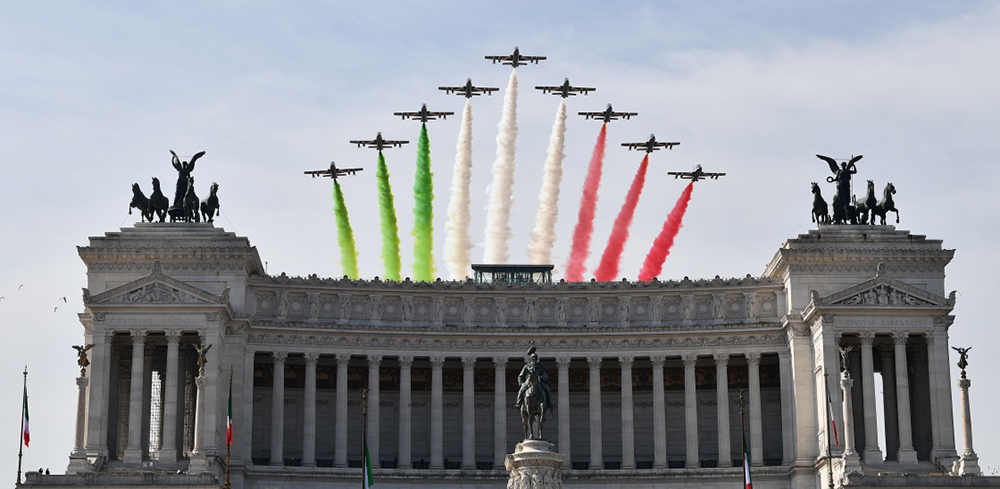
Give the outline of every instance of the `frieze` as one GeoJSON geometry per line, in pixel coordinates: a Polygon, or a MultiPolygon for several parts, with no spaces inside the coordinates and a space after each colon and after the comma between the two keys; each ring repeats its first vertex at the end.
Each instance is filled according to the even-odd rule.
{"type": "Polygon", "coordinates": [[[865,306],[918,307],[922,306],[941,307],[953,307],[955,303],[955,292],[951,293],[949,297],[945,298],[891,278],[884,275],[887,267],[881,264],[876,268],[877,272],[876,277],[824,297],[819,296],[815,291],[811,291],[813,306],[865,306]]]}
{"type": "Polygon", "coordinates": [[[204,314],[181,314],[140,316],[138,315],[124,315],[110,314],[105,317],[104,322],[106,327],[123,327],[146,326],[201,326],[205,325],[206,319],[204,314]]]}
{"type": "Polygon", "coordinates": [[[873,330],[878,331],[901,330],[925,330],[933,328],[933,318],[929,316],[917,317],[883,317],[861,316],[846,316],[838,315],[834,317],[834,325],[837,330],[873,330]]]}

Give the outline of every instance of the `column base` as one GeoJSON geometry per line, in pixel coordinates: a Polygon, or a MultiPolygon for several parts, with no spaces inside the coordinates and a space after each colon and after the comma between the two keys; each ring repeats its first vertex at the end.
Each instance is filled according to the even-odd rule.
{"type": "Polygon", "coordinates": [[[845,454],[842,460],[842,474],[858,473],[863,475],[863,470],[861,466],[860,459],[857,454],[853,452],[849,454],[845,454]]]}
{"type": "Polygon", "coordinates": [[[76,474],[89,472],[93,469],[87,457],[81,453],[74,453],[69,456],[70,461],[66,473],[69,474],[76,474]]]}
{"type": "Polygon", "coordinates": [[[158,461],[162,463],[177,463],[177,449],[167,450],[160,449],[158,461]]]}
{"type": "Polygon", "coordinates": [[[554,444],[541,440],[526,440],[517,444],[513,454],[505,455],[505,467],[510,473],[507,487],[515,489],[562,489],[561,470],[565,456],[552,451],[554,444]]]}
{"type": "Polygon", "coordinates": [[[192,453],[190,457],[190,461],[188,469],[188,474],[197,474],[205,472],[208,472],[210,468],[208,460],[203,454],[196,454],[192,453]]]}
{"type": "Polygon", "coordinates": [[[969,475],[981,475],[981,470],[978,461],[977,454],[973,453],[971,454],[963,454],[959,460],[955,462],[953,472],[958,475],[962,476],[969,475]]]}
{"type": "Polygon", "coordinates": [[[916,465],[918,462],[917,455],[916,451],[911,448],[899,448],[898,455],[897,459],[900,464],[905,465],[916,465]]]}
{"type": "Polygon", "coordinates": [[[874,449],[867,449],[864,451],[863,458],[864,462],[869,465],[880,465],[884,463],[884,458],[882,453],[880,449],[876,448],[874,449]]]}
{"type": "Polygon", "coordinates": [[[141,464],[142,460],[142,450],[140,449],[127,448],[124,453],[123,458],[123,462],[126,464],[141,464]]]}

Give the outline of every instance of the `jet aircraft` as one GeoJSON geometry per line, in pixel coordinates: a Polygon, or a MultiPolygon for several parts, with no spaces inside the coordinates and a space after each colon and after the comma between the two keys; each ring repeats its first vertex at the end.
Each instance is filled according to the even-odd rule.
{"type": "Polygon", "coordinates": [[[504,65],[512,66],[514,68],[531,63],[537,64],[539,61],[547,59],[545,56],[525,56],[520,54],[519,49],[516,45],[512,55],[505,55],[485,56],[485,59],[491,59],[494,65],[498,62],[504,65]]]}
{"type": "Polygon", "coordinates": [[[408,144],[410,141],[400,140],[387,140],[383,139],[380,132],[378,132],[376,138],[373,140],[351,140],[350,144],[356,144],[359,148],[364,147],[375,149],[381,152],[384,149],[396,147],[400,147],[404,144],[408,144]]]}
{"type": "Polygon", "coordinates": [[[305,171],[304,174],[310,175],[314,178],[318,176],[325,177],[329,177],[335,180],[339,177],[347,175],[354,175],[358,172],[363,170],[363,168],[337,168],[335,162],[331,161],[329,169],[325,170],[305,171]]]}
{"type": "Polygon", "coordinates": [[[584,116],[586,119],[601,120],[606,123],[612,120],[618,120],[619,118],[628,119],[633,116],[637,116],[639,114],[635,112],[615,112],[610,104],[609,103],[604,111],[594,112],[580,112],[577,114],[584,116]]]}
{"type": "Polygon", "coordinates": [[[622,143],[622,147],[627,147],[631,150],[638,149],[644,149],[647,154],[652,152],[661,148],[665,148],[669,150],[681,143],[677,142],[656,142],[655,135],[651,134],[648,140],[649,141],[632,143],[622,143]]]}
{"type": "Polygon", "coordinates": [[[449,115],[453,115],[455,112],[433,112],[427,110],[426,104],[423,104],[421,110],[414,112],[394,112],[394,115],[401,116],[403,120],[410,119],[418,120],[425,124],[429,120],[435,120],[439,117],[444,120],[449,115]]]}
{"type": "Polygon", "coordinates": [[[452,87],[439,87],[439,90],[444,90],[448,94],[453,94],[465,96],[466,98],[470,98],[474,96],[478,96],[484,93],[490,95],[495,91],[499,90],[499,88],[487,87],[477,87],[472,84],[471,78],[469,78],[464,86],[452,87]]]}
{"type": "Polygon", "coordinates": [[[563,84],[556,86],[536,86],[535,88],[543,91],[543,93],[550,93],[554,95],[558,95],[564,98],[577,95],[579,93],[586,95],[590,92],[596,90],[595,88],[583,87],[575,87],[571,86],[568,78],[566,78],[563,84]]]}
{"type": "Polygon", "coordinates": [[[713,179],[717,179],[722,176],[726,176],[726,173],[716,173],[704,172],[700,164],[697,164],[691,172],[668,172],[668,174],[680,179],[689,179],[695,182],[699,180],[708,178],[713,179]]]}

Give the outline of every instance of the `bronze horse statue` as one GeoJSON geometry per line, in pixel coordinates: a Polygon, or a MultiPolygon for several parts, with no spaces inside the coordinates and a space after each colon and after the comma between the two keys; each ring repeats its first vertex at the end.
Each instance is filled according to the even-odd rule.
{"type": "Polygon", "coordinates": [[[891,211],[896,213],[896,223],[899,224],[899,213],[894,204],[892,195],[896,193],[893,183],[887,183],[887,184],[884,190],[883,198],[879,200],[873,210],[872,220],[872,224],[874,224],[875,215],[879,216],[882,225],[886,225],[886,214],[891,211]]]}
{"type": "Polygon", "coordinates": [[[187,187],[183,202],[184,216],[186,221],[191,222],[200,222],[199,209],[200,201],[195,192],[194,187],[194,178],[188,175],[187,182],[187,187]]]}
{"type": "Polygon", "coordinates": [[[856,201],[856,210],[859,224],[869,224],[874,225],[874,210],[877,204],[877,200],[875,196],[874,183],[872,180],[867,180],[867,193],[865,199],[856,201]]]}
{"type": "Polygon", "coordinates": [[[153,217],[152,212],[148,210],[149,205],[149,201],[139,187],[138,183],[134,183],[132,187],[133,197],[129,207],[128,212],[131,216],[133,208],[138,209],[140,212],[143,223],[147,221],[152,222],[153,217]]]}
{"type": "Polygon", "coordinates": [[[812,211],[812,222],[819,224],[830,224],[830,219],[827,202],[822,197],[820,188],[816,182],[812,182],[812,192],[814,196],[812,211]]]}
{"type": "Polygon", "coordinates": [[[520,411],[524,432],[524,439],[542,439],[542,428],[545,412],[545,397],[539,386],[539,379],[537,374],[532,370],[527,376],[528,385],[520,411]]]}
{"type": "Polygon", "coordinates": [[[217,196],[218,184],[213,182],[210,188],[210,195],[201,201],[200,207],[203,219],[209,223],[214,222],[214,217],[219,215],[219,201],[217,196]]]}
{"type": "Polygon", "coordinates": [[[149,199],[148,209],[151,217],[154,213],[159,218],[159,222],[164,222],[170,203],[168,198],[164,196],[160,188],[160,183],[157,177],[152,177],[153,191],[149,199]]]}

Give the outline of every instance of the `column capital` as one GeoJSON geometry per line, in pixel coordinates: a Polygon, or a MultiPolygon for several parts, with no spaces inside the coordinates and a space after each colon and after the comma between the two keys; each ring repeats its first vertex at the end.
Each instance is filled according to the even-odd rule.
{"type": "Polygon", "coordinates": [[[178,330],[168,330],[164,332],[168,344],[174,344],[178,343],[181,336],[182,332],[178,330]]]}
{"type": "Polygon", "coordinates": [[[315,366],[318,362],[320,355],[319,353],[314,353],[310,352],[304,354],[304,358],[306,365],[315,366]]]}
{"type": "Polygon", "coordinates": [[[438,370],[442,368],[445,361],[445,357],[441,356],[430,357],[430,361],[433,369],[438,370]]]}
{"type": "Polygon", "coordinates": [[[401,368],[411,368],[414,360],[414,356],[402,356],[398,358],[401,368]]]}
{"type": "Polygon", "coordinates": [[[83,388],[88,386],[89,382],[89,378],[84,376],[83,376],[76,378],[76,382],[78,386],[78,387],[83,388]]]}
{"type": "Polygon", "coordinates": [[[284,364],[288,356],[288,352],[278,351],[274,351],[276,352],[272,352],[272,356],[275,363],[279,363],[284,364]]]}
{"type": "Polygon", "coordinates": [[[143,344],[148,333],[148,331],[146,330],[128,330],[134,344],[143,344]]]}
{"type": "Polygon", "coordinates": [[[503,370],[505,369],[509,359],[508,357],[493,357],[494,366],[496,370],[503,370]]]}
{"type": "Polygon", "coordinates": [[[195,379],[196,386],[200,389],[204,389],[207,385],[207,378],[203,375],[198,375],[195,379]]]}
{"type": "Polygon", "coordinates": [[[650,356],[650,360],[654,369],[662,369],[665,361],[665,356],[661,355],[650,356]]]}
{"type": "Polygon", "coordinates": [[[379,368],[382,359],[382,355],[368,355],[367,357],[369,368],[379,368]]]}
{"type": "Polygon", "coordinates": [[[469,370],[474,369],[477,362],[477,357],[473,356],[462,357],[463,369],[469,370]]]}
{"type": "Polygon", "coordinates": [[[907,330],[902,332],[893,332],[892,335],[893,343],[897,346],[905,346],[910,334],[907,330]]]}
{"type": "Polygon", "coordinates": [[[251,358],[255,357],[256,353],[257,352],[253,349],[248,348],[244,350],[244,357],[247,358],[251,358]]]}
{"type": "Polygon", "coordinates": [[[572,358],[568,357],[556,357],[555,360],[559,368],[562,369],[568,368],[571,362],[572,358]]]}
{"type": "Polygon", "coordinates": [[[854,382],[852,378],[845,372],[841,375],[840,384],[841,388],[846,391],[850,391],[853,386],[854,382]]]}
{"type": "Polygon", "coordinates": [[[729,358],[729,353],[714,353],[713,357],[716,363],[717,367],[724,368],[728,366],[729,358]]]}
{"type": "Polygon", "coordinates": [[[105,331],[103,334],[104,343],[109,345],[113,342],[116,332],[112,330],[108,330],[110,331],[105,331]]]}
{"type": "Polygon", "coordinates": [[[840,345],[842,341],[844,333],[843,331],[836,331],[834,334],[835,345],[840,345]]]}
{"type": "Polygon", "coordinates": [[[925,333],[923,336],[926,344],[928,348],[932,348],[934,344],[934,335],[929,333],[925,333]]]}
{"type": "Polygon", "coordinates": [[[754,367],[758,367],[760,362],[761,354],[758,352],[751,352],[745,354],[746,362],[747,360],[748,365],[754,367]]]}
{"type": "Polygon", "coordinates": [[[873,343],[875,337],[875,333],[871,331],[863,331],[858,333],[860,340],[862,346],[871,346],[873,343]]]}
{"type": "Polygon", "coordinates": [[[599,369],[601,365],[602,361],[602,357],[588,357],[587,360],[588,364],[591,369],[599,369]]]}
{"type": "Polygon", "coordinates": [[[693,368],[697,362],[698,356],[697,354],[688,354],[682,356],[682,361],[685,367],[686,368],[691,367],[693,368]]]}
{"type": "Polygon", "coordinates": [[[618,356],[621,366],[621,370],[631,370],[634,360],[634,356],[618,356]]]}
{"type": "Polygon", "coordinates": [[[340,353],[335,355],[336,361],[337,359],[338,367],[342,366],[346,367],[350,361],[352,355],[348,353],[340,353]]]}

